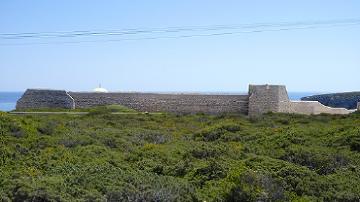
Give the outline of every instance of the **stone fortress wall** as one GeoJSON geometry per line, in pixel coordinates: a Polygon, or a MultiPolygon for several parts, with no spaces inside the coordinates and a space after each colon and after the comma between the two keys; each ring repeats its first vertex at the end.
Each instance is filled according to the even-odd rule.
{"type": "Polygon", "coordinates": [[[326,106],[317,101],[291,101],[288,96],[287,91],[285,86],[269,85],[256,85],[254,86],[250,85],[249,90],[250,97],[249,98],[249,115],[256,115],[262,114],[270,111],[273,112],[303,114],[309,115],[312,114],[319,114],[323,113],[330,114],[349,114],[354,112],[357,110],[349,110],[345,108],[334,108],[326,106]]]}
{"type": "Polygon", "coordinates": [[[22,98],[17,101],[17,103],[16,108],[21,110],[22,109],[26,109],[47,108],[58,108],[75,109],[75,103],[73,98],[64,90],[54,90],[34,89],[29,89],[23,94],[22,98]]]}
{"type": "Polygon", "coordinates": [[[289,100],[287,92],[285,86],[273,85],[249,85],[249,114],[252,115],[256,115],[265,113],[270,112],[285,112],[283,108],[284,108],[284,106],[288,104],[289,100]]]}
{"type": "Polygon", "coordinates": [[[70,92],[55,90],[37,90],[31,89],[26,91],[22,97],[17,103],[16,110],[47,108],[63,108],[70,109],[91,107],[96,106],[118,104],[143,112],[162,112],[185,113],[194,113],[201,112],[211,114],[232,113],[248,115],[254,117],[269,112],[293,113],[302,114],[318,114],[322,113],[335,114],[348,114],[357,110],[348,110],[344,108],[333,108],[323,105],[316,101],[290,101],[287,92],[286,87],[281,85],[250,85],[248,95],[222,95],[200,94],[172,94],[150,93],[101,93],[79,92],[70,92]]]}
{"type": "Polygon", "coordinates": [[[144,93],[84,93],[68,92],[74,99],[76,108],[85,108],[95,106],[104,105],[119,104],[143,112],[162,112],[160,111],[179,113],[193,113],[202,112],[211,114],[228,113],[234,113],[247,114],[248,110],[248,95],[215,95],[193,94],[166,94],[144,93]]]}
{"type": "Polygon", "coordinates": [[[308,114],[306,115],[315,114],[319,114],[323,113],[330,114],[349,114],[354,112],[357,110],[350,110],[343,108],[334,108],[326,106],[317,101],[292,101],[290,100],[285,86],[271,85],[249,85],[249,116],[256,116],[270,111],[273,112],[289,113],[298,114],[308,114]]]}

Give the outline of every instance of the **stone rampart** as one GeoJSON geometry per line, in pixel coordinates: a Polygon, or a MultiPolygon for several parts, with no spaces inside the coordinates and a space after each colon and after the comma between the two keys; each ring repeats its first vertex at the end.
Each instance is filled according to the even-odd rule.
{"type": "Polygon", "coordinates": [[[17,101],[16,108],[16,109],[20,109],[43,108],[60,108],[73,109],[75,108],[75,104],[74,100],[66,91],[62,90],[48,90],[32,89],[28,89],[21,98],[17,101]]]}
{"type": "Polygon", "coordinates": [[[191,113],[201,112],[213,114],[226,113],[233,113],[248,114],[248,95],[217,95],[195,94],[168,94],[146,93],[88,93],[68,92],[74,98],[77,108],[85,108],[95,106],[117,104],[125,106],[139,111],[158,112],[191,113]]]}
{"type": "Polygon", "coordinates": [[[277,85],[250,85],[249,88],[249,115],[251,116],[255,116],[263,114],[269,112],[285,112],[287,111],[287,107],[290,101],[289,100],[287,92],[285,86],[277,85]]]}
{"type": "MultiPolygon", "coordinates": [[[[308,114],[318,114],[322,113],[335,114],[348,114],[357,110],[348,110],[344,108],[332,108],[324,105],[316,101],[290,101],[287,92],[286,87],[281,85],[250,85],[248,95],[222,95],[200,94],[170,94],[148,93],[102,93],[70,92],[55,90],[27,90],[17,104],[17,109],[42,108],[65,108],[69,109],[80,108],[86,108],[96,106],[118,104],[143,112],[162,112],[185,113],[193,113],[202,112],[210,114],[232,113],[243,114],[247,114],[252,117],[257,116],[269,112],[308,114]]],[[[357,108],[360,108],[359,103],[357,108]]]]}
{"type": "Polygon", "coordinates": [[[291,113],[311,115],[312,114],[319,114],[323,113],[332,114],[349,114],[355,112],[355,110],[350,110],[343,108],[334,108],[326,106],[317,101],[290,101],[288,96],[287,91],[285,86],[277,85],[249,85],[249,92],[250,95],[249,100],[249,116],[257,116],[269,112],[291,113]]]}

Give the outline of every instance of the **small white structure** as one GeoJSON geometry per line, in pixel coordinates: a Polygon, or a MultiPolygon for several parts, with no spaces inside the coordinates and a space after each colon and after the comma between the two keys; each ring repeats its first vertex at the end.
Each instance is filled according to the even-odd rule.
{"type": "Polygon", "coordinates": [[[99,86],[100,87],[95,88],[93,91],[96,93],[108,93],[108,90],[104,88],[101,87],[101,83],[99,86]]]}

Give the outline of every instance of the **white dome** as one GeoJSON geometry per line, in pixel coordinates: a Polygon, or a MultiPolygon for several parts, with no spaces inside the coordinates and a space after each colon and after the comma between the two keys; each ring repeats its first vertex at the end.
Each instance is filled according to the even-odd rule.
{"type": "Polygon", "coordinates": [[[107,93],[108,91],[108,90],[104,88],[99,87],[97,88],[96,88],[92,91],[99,93],[107,93]]]}

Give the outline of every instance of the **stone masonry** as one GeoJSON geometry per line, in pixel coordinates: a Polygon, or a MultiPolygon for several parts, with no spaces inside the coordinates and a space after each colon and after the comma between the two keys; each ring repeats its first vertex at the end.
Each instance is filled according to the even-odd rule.
{"type": "Polygon", "coordinates": [[[28,89],[24,94],[21,99],[17,101],[16,109],[21,110],[21,109],[42,108],[58,108],[75,109],[75,104],[74,100],[66,91],[62,90],[52,90],[32,89],[28,89]]]}
{"type": "Polygon", "coordinates": [[[273,85],[250,85],[249,88],[249,115],[252,116],[257,116],[255,115],[263,114],[269,112],[285,112],[287,106],[290,101],[285,86],[273,85]]]}
{"type": "Polygon", "coordinates": [[[354,112],[357,110],[350,110],[343,108],[334,108],[326,106],[317,101],[290,101],[287,92],[286,87],[281,85],[250,85],[249,90],[249,116],[257,116],[263,114],[267,112],[278,112],[285,113],[304,114],[308,115],[313,114],[319,114],[323,113],[332,114],[349,114],[354,112]]]}
{"type": "Polygon", "coordinates": [[[143,112],[160,112],[162,111],[178,113],[193,113],[202,112],[211,114],[228,113],[232,113],[247,114],[248,110],[248,95],[215,95],[193,94],[167,94],[145,93],[84,93],[68,92],[74,98],[77,108],[85,108],[93,106],[117,104],[125,106],[143,112]]]}
{"type": "MultiPolygon", "coordinates": [[[[316,101],[290,101],[287,92],[286,87],[281,85],[250,85],[248,95],[222,95],[200,94],[171,94],[149,93],[101,93],[79,92],[69,92],[58,90],[37,90],[31,89],[26,91],[22,97],[17,103],[17,110],[47,108],[64,108],[68,109],[81,108],[85,108],[104,105],[121,105],[143,112],[161,112],[184,113],[196,113],[201,112],[211,114],[231,113],[248,115],[252,118],[268,112],[292,113],[303,114],[318,114],[322,113],[337,114],[348,114],[357,110],[348,110],[344,108],[332,108],[324,105],[316,101]]],[[[360,106],[357,104],[358,111],[360,106]]]]}

